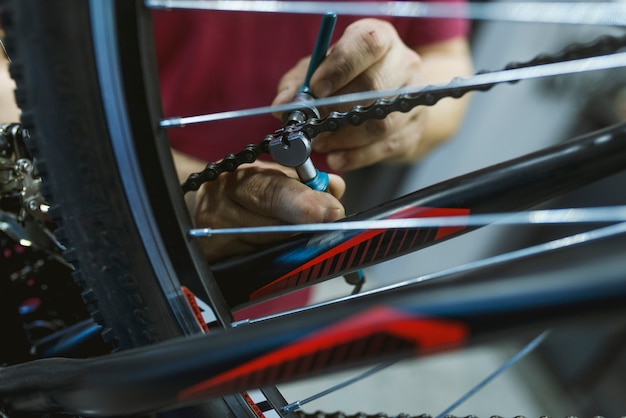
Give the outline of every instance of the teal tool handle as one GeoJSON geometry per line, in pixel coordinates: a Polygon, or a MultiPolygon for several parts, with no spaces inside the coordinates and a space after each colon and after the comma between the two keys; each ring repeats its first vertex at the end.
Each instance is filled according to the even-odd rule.
{"type": "Polygon", "coordinates": [[[301,93],[305,93],[311,95],[310,85],[310,81],[313,74],[326,55],[329,46],[336,22],[337,16],[334,12],[328,12],[323,16],[316,41],[311,57],[311,60],[303,83],[298,92],[301,93]]]}

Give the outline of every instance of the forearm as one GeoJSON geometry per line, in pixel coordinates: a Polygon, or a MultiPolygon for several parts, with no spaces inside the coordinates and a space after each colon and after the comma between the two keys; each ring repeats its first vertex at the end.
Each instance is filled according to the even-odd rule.
{"type": "MultiPolygon", "coordinates": [[[[458,38],[453,40],[416,49],[422,59],[422,73],[428,84],[446,83],[455,77],[472,75],[473,69],[468,45],[465,39],[458,38]]],[[[467,95],[458,99],[447,98],[442,100],[427,110],[427,122],[421,139],[414,155],[410,155],[412,159],[419,158],[435,146],[445,141],[456,132],[462,122],[469,99],[467,95]]]]}
{"type": "Polygon", "coordinates": [[[0,123],[13,122],[19,122],[20,111],[15,102],[14,96],[15,84],[9,75],[8,66],[9,64],[7,59],[0,51],[0,123]]]}

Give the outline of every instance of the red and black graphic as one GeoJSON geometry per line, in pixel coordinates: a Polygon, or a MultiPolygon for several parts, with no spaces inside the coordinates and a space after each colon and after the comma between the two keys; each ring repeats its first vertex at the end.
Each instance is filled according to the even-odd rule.
{"type": "Polygon", "coordinates": [[[243,393],[242,395],[248,404],[251,408],[254,414],[259,418],[280,418],[280,414],[273,408],[263,392],[259,389],[254,389],[243,393]]]}
{"type": "MultiPolygon", "coordinates": [[[[251,300],[277,293],[283,290],[307,283],[311,280],[321,280],[357,269],[361,266],[368,265],[380,260],[403,254],[418,246],[434,242],[465,228],[462,227],[450,227],[436,228],[429,228],[395,229],[391,230],[375,229],[364,231],[346,239],[335,246],[285,274],[269,284],[252,293],[251,300]]],[[[445,208],[408,207],[394,213],[385,219],[404,219],[430,217],[459,216],[469,214],[469,209],[445,208]]]]}
{"type": "Polygon", "coordinates": [[[238,391],[242,388],[259,387],[272,383],[290,380],[318,373],[347,365],[409,352],[419,353],[462,344],[469,336],[469,329],[461,322],[420,317],[405,311],[383,307],[374,307],[354,316],[311,334],[286,346],[279,348],[210,378],[182,391],[178,399],[185,401],[209,395],[218,392],[238,391]]]}
{"type": "Polygon", "coordinates": [[[196,300],[196,296],[187,288],[184,286],[181,288],[182,292],[200,327],[204,332],[208,332],[209,328],[206,322],[203,317],[202,311],[199,306],[196,300]]]}

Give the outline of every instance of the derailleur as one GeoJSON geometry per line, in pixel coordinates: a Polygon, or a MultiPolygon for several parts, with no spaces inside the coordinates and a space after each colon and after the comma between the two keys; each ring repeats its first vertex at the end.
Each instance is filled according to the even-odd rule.
{"type": "Polygon", "coordinates": [[[28,139],[28,133],[19,123],[5,123],[0,125],[0,230],[17,242],[26,247],[32,246],[44,250],[58,252],[62,247],[49,229],[52,224],[48,215],[49,206],[40,191],[42,180],[36,168],[34,159],[27,149],[25,143],[28,139]]]}

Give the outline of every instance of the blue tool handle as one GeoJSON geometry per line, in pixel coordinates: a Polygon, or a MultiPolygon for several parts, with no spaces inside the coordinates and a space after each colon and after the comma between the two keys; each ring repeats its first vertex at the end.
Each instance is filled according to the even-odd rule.
{"type": "Polygon", "coordinates": [[[320,26],[316,42],[311,56],[311,60],[303,83],[298,92],[301,93],[311,94],[310,81],[313,74],[326,55],[329,46],[336,22],[337,16],[335,12],[327,12],[323,17],[320,26]]]}
{"type": "Polygon", "coordinates": [[[328,173],[317,170],[316,169],[317,173],[316,177],[304,183],[306,185],[312,189],[318,191],[324,192],[328,191],[329,182],[329,178],[328,173]]]}

